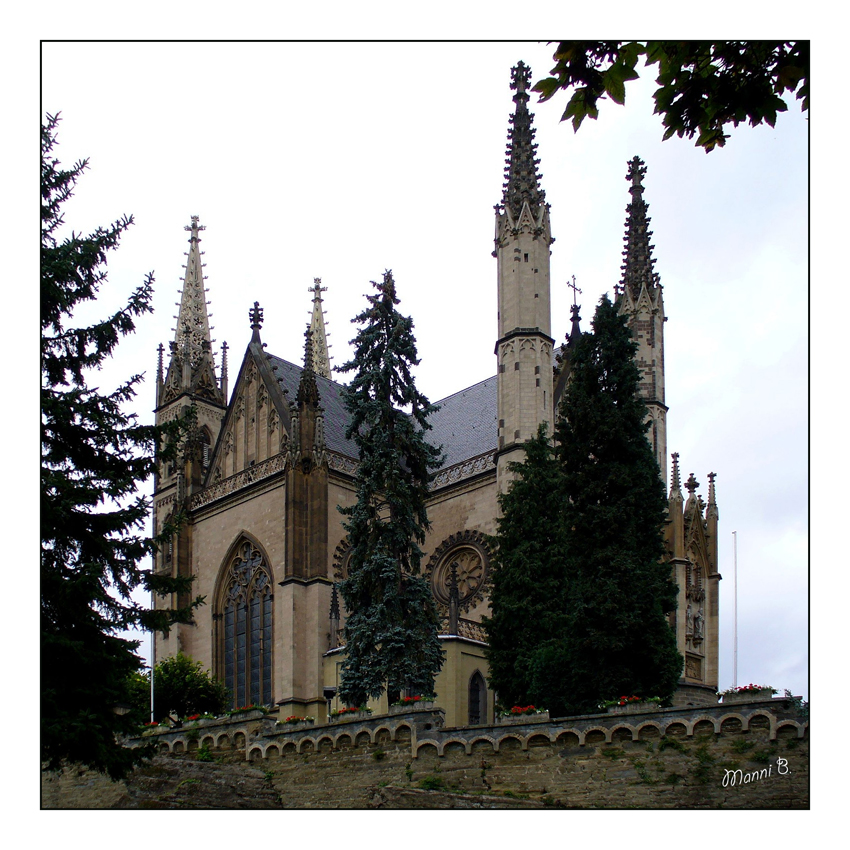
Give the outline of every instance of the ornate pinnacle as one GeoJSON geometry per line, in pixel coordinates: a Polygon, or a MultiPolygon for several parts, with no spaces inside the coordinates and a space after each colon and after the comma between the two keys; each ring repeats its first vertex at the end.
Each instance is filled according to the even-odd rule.
{"type": "Polygon", "coordinates": [[[653,270],[655,261],[652,257],[651,232],[648,228],[651,219],[647,215],[648,205],[643,199],[644,188],[642,181],[646,173],[645,163],[636,155],[629,161],[626,179],[631,181],[630,192],[632,199],[627,208],[626,231],[624,238],[626,246],[623,252],[622,276],[620,284],[624,289],[628,287],[632,294],[633,298],[637,299],[643,286],[650,288],[659,283],[659,277],[653,270]]]}
{"type": "Polygon", "coordinates": [[[313,305],[311,321],[313,356],[312,366],[315,373],[325,378],[331,379],[330,359],[322,305],[321,292],[328,290],[321,286],[321,278],[314,278],[314,285],[308,291],[313,292],[313,305]]]}
{"type": "Polygon", "coordinates": [[[518,103],[518,98],[524,97],[528,99],[527,91],[530,81],[530,69],[521,59],[516,66],[511,71],[511,82],[510,87],[518,93],[514,97],[514,101],[518,103]]]}
{"type": "Polygon", "coordinates": [[[330,619],[338,621],[340,618],[340,608],[337,588],[337,584],[334,582],[332,586],[332,594],[330,608],[330,619]]]}
{"type": "Polygon", "coordinates": [[[259,302],[255,301],[253,307],[249,312],[249,318],[251,322],[250,326],[254,331],[258,331],[261,329],[263,321],[263,308],[259,307],[259,302]]]}
{"type": "Polygon", "coordinates": [[[190,225],[185,226],[184,230],[190,232],[188,258],[186,264],[175,332],[175,342],[181,355],[188,358],[194,375],[199,368],[205,353],[205,343],[209,345],[211,338],[209,319],[200,254],[198,233],[206,228],[199,224],[199,216],[192,216],[190,225]]]}
{"type": "Polygon", "coordinates": [[[685,485],[686,488],[692,497],[699,486],[699,483],[696,479],[693,473],[691,473],[688,480],[685,485]]]}
{"type": "Polygon", "coordinates": [[[296,399],[299,405],[306,404],[310,404],[314,406],[318,406],[319,400],[318,388],[316,383],[313,365],[313,355],[312,332],[308,324],[305,334],[305,343],[304,366],[299,383],[296,399]]]}
{"type": "Polygon", "coordinates": [[[528,201],[533,214],[537,216],[541,207],[545,202],[545,192],[540,188],[537,167],[540,161],[536,159],[537,146],[534,140],[535,130],[532,125],[533,116],[527,109],[530,70],[521,60],[511,71],[511,88],[517,92],[513,97],[515,108],[514,114],[509,118],[510,124],[506,154],[505,178],[501,208],[509,208],[515,219],[519,216],[524,201],[528,201]]]}
{"type": "Polygon", "coordinates": [[[708,473],[709,487],[709,492],[708,501],[709,505],[716,505],[715,484],[716,473],[712,472],[708,473]]]}
{"type": "Polygon", "coordinates": [[[679,452],[675,452],[671,455],[673,467],[672,470],[671,493],[680,492],[681,488],[679,469],[679,452]]]}
{"type": "Polygon", "coordinates": [[[197,234],[201,231],[205,230],[205,226],[199,225],[199,216],[193,215],[191,218],[191,224],[184,227],[184,231],[191,231],[190,242],[197,242],[201,241],[197,234]]]}

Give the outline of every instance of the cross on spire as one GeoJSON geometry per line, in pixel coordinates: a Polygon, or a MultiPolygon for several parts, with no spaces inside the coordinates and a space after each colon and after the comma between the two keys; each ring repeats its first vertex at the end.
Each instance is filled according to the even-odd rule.
{"type": "Polygon", "coordinates": [[[184,230],[192,233],[190,240],[194,239],[198,239],[197,233],[206,229],[205,226],[199,224],[199,216],[195,215],[191,215],[191,225],[184,226],[184,230]]]}
{"type": "Polygon", "coordinates": [[[263,308],[259,306],[259,302],[255,301],[253,307],[249,312],[249,318],[251,322],[251,329],[257,331],[262,327],[263,319],[263,308]]]}
{"type": "Polygon", "coordinates": [[[567,282],[566,286],[573,290],[573,306],[577,307],[576,294],[582,294],[582,290],[576,286],[576,279],[575,275],[572,275],[572,282],[567,282]]]}

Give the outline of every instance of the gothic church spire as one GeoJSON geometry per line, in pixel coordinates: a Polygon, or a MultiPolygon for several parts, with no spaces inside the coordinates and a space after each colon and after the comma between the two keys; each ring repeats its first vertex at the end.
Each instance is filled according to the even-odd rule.
{"type": "Polygon", "coordinates": [[[501,206],[510,210],[514,220],[518,219],[524,201],[528,201],[532,213],[537,219],[541,205],[545,204],[545,192],[540,188],[537,167],[540,161],[536,158],[537,146],[534,141],[535,131],[532,114],[528,110],[530,70],[521,60],[511,71],[511,87],[517,93],[512,97],[516,107],[514,113],[509,119],[510,123],[506,155],[505,178],[501,206]]]}
{"type": "Polygon", "coordinates": [[[310,328],[312,339],[313,370],[317,375],[331,380],[329,348],[325,326],[321,292],[327,291],[327,287],[321,287],[321,278],[314,278],[314,285],[308,291],[313,292],[313,304],[310,328]]]}
{"type": "Polygon", "coordinates": [[[175,332],[175,349],[179,352],[188,351],[193,372],[197,370],[204,353],[211,348],[211,331],[204,284],[203,265],[201,259],[202,253],[199,248],[200,239],[199,232],[205,230],[205,226],[199,225],[199,216],[192,216],[190,225],[185,226],[184,230],[190,232],[188,257],[185,269],[185,274],[175,332]]]}
{"type": "Polygon", "coordinates": [[[227,403],[217,380],[212,347],[210,317],[207,308],[206,292],[199,232],[205,229],[199,222],[198,216],[191,216],[191,223],[184,228],[190,235],[183,284],[174,333],[174,339],[170,345],[171,356],[165,380],[158,384],[157,404],[162,405],[185,393],[223,405],[227,403]]]}
{"type": "Polygon", "coordinates": [[[636,302],[644,286],[649,291],[659,283],[659,276],[653,269],[655,262],[652,256],[652,246],[650,239],[652,232],[647,228],[651,220],[647,215],[648,205],[643,198],[644,189],[642,181],[646,173],[645,164],[637,155],[629,161],[626,179],[631,181],[630,193],[632,197],[627,209],[626,232],[624,239],[626,246],[623,251],[622,277],[620,283],[624,290],[628,289],[636,302]]]}

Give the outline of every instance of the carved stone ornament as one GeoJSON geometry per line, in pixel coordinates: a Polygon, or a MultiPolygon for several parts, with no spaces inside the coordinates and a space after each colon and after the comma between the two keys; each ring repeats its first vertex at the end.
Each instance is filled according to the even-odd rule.
{"type": "Polygon", "coordinates": [[[348,563],[352,548],[346,537],[335,548],[333,559],[334,571],[334,577],[338,582],[348,577],[348,563]]]}
{"type": "Polygon", "coordinates": [[[426,572],[429,576],[433,595],[441,612],[447,611],[449,604],[452,566],[455,565],[458,593],[458,606],[460,610],[467,611],[477,602],[482,601],[489,586],[490,572],[490,555],[485,536],[480,532],[467,530],[451,536],[442,542],[432,555],[426,568],[426,572]]]}

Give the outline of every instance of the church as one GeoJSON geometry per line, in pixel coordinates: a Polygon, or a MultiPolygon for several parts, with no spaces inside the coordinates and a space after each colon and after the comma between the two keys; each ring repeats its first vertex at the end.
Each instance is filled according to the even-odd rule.
{"type": "MultiPolygon", "coordinates": [[[[182,512],[186,521],[156,555],[154,569],[161,574],[195,576],[193,594],[206,597],[192,625],[176,625],[167,637],[156,635],[155,661],[181,651],[199,661],[230,688],[234,706],[257,704],[278,707],[281,717],[308,715],[323,723],[329,710],[342,708],[336,695],[344,652],[345,613],[335,583],[346,574],[349,549],[339,508],[354,504],[357,449],[345,436],[347,415],[328,355],[321,280],[314,279],[312,320],[305,338],[303,362],[295,364],[271,354],[262,338],[263,306],[246,304],[251,336],[231,383],[226,342],[218,366],[213,355],[200,244],[204,228],[193,215],[177,325],[167,361],[161,344],[156,379],[156,422],[165,423],[194,406],[198,421],[178,460],[161,466],[155,482],[152,525],[158,534],[172,515],[182,512]]],[[[445,460],[432,481],[427,513],[431,524],[422,563],[440,614],[444,663],[436,681],[437,704],[445,710],[447,727],[493,723],[496,696],[487,686],[486,634],[480,622],[487,613],[492,558],[487,539],[496,532],[497,495],[510,485],[509,463],[523,459],[523,444],[546,421],[550,432],[569,377],[571,344],[580,332],[578,306],[573,306],[571,331],[563,345],[552,339],[550,299],[551,215],[538,170],[532,113],[528,110],[530,71],[521,61],[511,72],[514,108],[509,123],[504,183],[494,222],[497,296],[494,376],[437,401],[429,441],[442,448],[445,460]]],[[[679,605],[670,622],[685,662],[675,704],[715,704],[718,679],[718,513],[712,472],[705,501],[692,474],[683,486],[676,453],[671,455],[667,544],[671,571],[679,587],[679,605]]],[[[635,339],[650,424],[648,434],[666,485],[668,466],[664,377],[664,302],[659,276],[654,270],[642,161],[636,156],[628,164],[629,191],[622,276],[613,293],[635,339]]],[[[370,706],[376,714],[388,711],[386,693],[370,706]]],[[[187,604],[188,599],[165,599],[159,605],[187,604]]]]}

